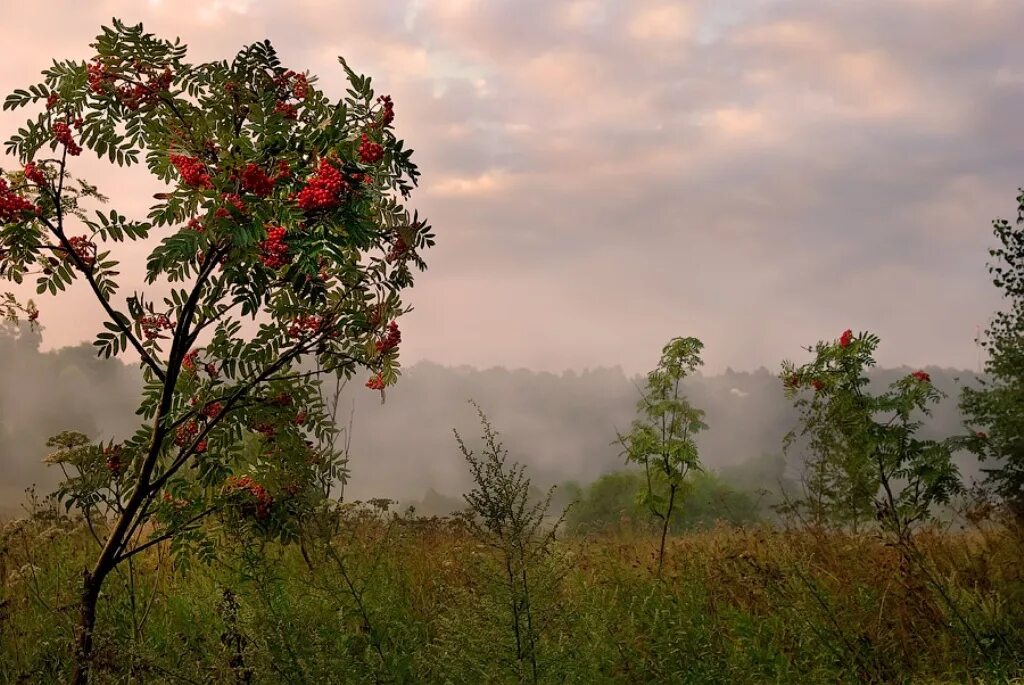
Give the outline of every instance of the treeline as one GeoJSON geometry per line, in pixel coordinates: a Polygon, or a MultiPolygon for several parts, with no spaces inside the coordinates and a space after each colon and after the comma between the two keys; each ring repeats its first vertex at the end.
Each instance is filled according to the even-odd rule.
{"type": "MultiPolygon", "coordinates": [[[[527,466],[540,486],[574,481],[581,488],[624,466],[621,447],[614,443],[616,430],[628,428],[643,377],[629,377],[618,367],[556,374],[521,369],[448,367],[422,361],[405,370],[401,383],[387,391],[386,400],[355,383],[343,390],[337,420],[350,427],[351,478],[345,498],[387,497],[440,513],[460,503],[470,480],[453,442],[451,429],[473,430],[474,416],[465,399],[474,398],[514,441],[513,456],[527,466]]],[[[140,388],[136,369],[114,360],[98,360],[90,344],[40,352],[41,332],[0,326],[0,465],[0,511],[19,507],[24,488],[36,483],[46,493],[60,480],[60,471],[43,465],[47,439],[62,430],[78,430],[95,439],[110,439],[134,431],[134,412],[140,388]]],[[[802,470],[798,453],[781,462],[782,437],[797,424],[798,414],[785,395],[777,374],[763,368],[752,372],[727,371],[717,375],[696,374],[684,380],[685,395],[705,412],[709,428],[696,437],[703,463],[730,485],[756,497],[758,489],[774,489],[780,477],[797,480],[802,470]]],[[[935,387],[949,395],[926,421],[920,435],[937,437],[960,432],[962,420],[956,402],[961,386],[979,384],[976,373],[926,366],[935,387]]],[[[907,368],[872,370],[872,385],[884,386],[909,373],[907,368]]],[[[977,462],[967,454],[959,454],[959,468],[968,482],[979,475],[977,462]]]]}

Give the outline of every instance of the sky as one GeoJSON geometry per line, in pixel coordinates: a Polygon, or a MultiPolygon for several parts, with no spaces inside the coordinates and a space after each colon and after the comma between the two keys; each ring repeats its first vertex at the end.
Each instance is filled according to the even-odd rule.
{"type": "MultiPolygon", "coordinates": [[[[1018,0],[677,0],[401,0],[377,3],[317,0],[109,0],[94,2],[4,3],[0,92],[34,83],[51,59],[86,59],[99,28],[114,16],[164,37],[181,36],[195,61],[230,58],[242,45],[269,38],[289,68],[316,73],[328,94],[342,95],[344,84],[338,54],[396,100],[396,133],[412,147],[423,177],[409,204],[431,219],[439,244],[424,255],[430,267],[405,298],[416,310],[403,318],[403,360],[552,371],[617,366],[633,374],[651,369],[668,338],[693,335],[705,341],[706,372],[777,366],[783,358],[803,359],[802,347],[851,329],[873,331],[883,339],[876,358],[883,365],[978,367],[977,330],[1001,304],[986,269],[993,217],[1015,217],[1017,187],[1024,184],[1024,41],[1024,4],[1018,0]]],[[[40,299],[46,348],[88,341],[99,330],[100,310],[81,289],[56,300],[40,299]]],[[[136,169],[115,170],[83,154],[75,173],[90,178],[121,212],[142,217],[157,187],[136,169]]],[[[146,245],[122,252],[124,283],[141,275],[146,245]]],[[[0,114],[0,138],[6,139],[26,116],[20,111],[0,114]]]]}

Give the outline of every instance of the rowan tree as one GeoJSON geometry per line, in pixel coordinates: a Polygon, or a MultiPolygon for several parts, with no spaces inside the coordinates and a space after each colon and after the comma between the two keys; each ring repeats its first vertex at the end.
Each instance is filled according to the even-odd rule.
{"type": "MultiPolygon", "coordinates": [[[[398,377],[400,293],[413,284],[413,268],[426,268],[420,253],[435,242],[427,224],[401,206],[419,177],[409,151],[393,132],[395,112],[390,96],[375,97],[370,79],[356,74],[339,58],[350,84],[345,97],[334,101],[318,88],[316,76],[284,68],[268,40],[245,47],[229,61],[186,62],[186,47],[115,20],[97,37],[90,61],[54,61],[37,84],[9,95],[3,108],[35,107],[37,111],[5,146],[22,166],[0,176],[0,275],[17,283],[34,277],[39,295],[57,296],[71,287],[90,290],[104,319],[94,343],[100,356],[137,359],[144,382],[136,433],[101,443],[76,432],[53,437],[49,460],[67,471],[57,496],[83,514],[98,543],[95,563],[84,572],[71,682],[88,679],[99,593],[114,567],[149,547],[169,540],[179,562],[215,552],[218,528],[290,541],[302,517],[314,511],[344,471],[344,457],[333,445],[337,430],[319,390],[324,374],[346,379],[368,368],[368,387],[381,392],[398,377]],[[87,151],[115,165],[141,168],[167,184],[143,220],[94,208],[105,199],[97,186],[73,175],[76,159],[87,151]],[[115,247],[127,241],[148,241],[145,282],[126,296],[121,293],[115,247]]],[[[0,306],[6,317],[47,318],[32,305],[7,295],[0,306]]]]}
{"type": "Polygon", "coordinates": [[[787,449],[801,436],[807,438],[810,455],[806,462],[805,498],[789,503],[794,511],[808,515],[816,523],[858,526],[874,520],[904,543],[917,523],[931,518],[935,505],[948,502],[961,488],[958,471],[951,457],[958,443],[954,438],[939,441],[918,438],[921,420],[943,396],[925,371],[915,371],[894,382],[883,393],[871,394],[865,370],[875,365],[873,354],[881,340],[868,332],[856,336],[848,329],[837,341],[821,342],[807,351],[815,353],[813,361],[798,367],[790,361],[783,362],[781,375],[787,394],[801,414],[801,426],[785,436],[787,449]]]}

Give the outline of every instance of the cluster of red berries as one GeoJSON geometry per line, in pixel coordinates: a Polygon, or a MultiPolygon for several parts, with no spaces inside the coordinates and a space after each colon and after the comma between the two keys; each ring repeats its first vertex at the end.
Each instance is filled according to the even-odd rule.
{"type": "Polygon", "coordinates": [[[151,340],[162,338],[161,332],[164,330],[169,330],[173,328],[173,324],[165,314],[153,314],[151,315],[145,315],[139,318],[138,322],[146,339],[151,340]]]}
{"type": "Polygon", "coordinates": [[[275,179],[271,177],[258,165],[254,163],[249,163],[240,173],[241,184],[244,190],[260,197],[266,197],[272,192],[275,179]]]}
{"type": "Polygon", "coordinates": [[[401,335],[396,321],[391,321],[388,326],[386,334],[376,343],[376,349],[379,354],[384,354],[396,348],[401,343],[401,335]]]}
{"type": "Polygon", "coordinates": [[[51,110],[56,107],[59,102],[60,98],[59,94],[56,92],[51,92],[48,96],[46,102],[46,109],[51,110]]]}
{"type": "Polygon", "coordinates": [[[96,94],[100,94],[105,93],[108,89],[116,80],[116,75],[110,71],[109,67],[97,57],[87,66],[88,84],[91,91],[96,94]]]}
{"type": "Polygon", "coordinates": [[[0,224],[12,223],[20,219],[27,213],[37,214],[41,212],[41,208],[9,189],[8,182],[4,179],[0,178],[0,224]]]}
{"type": "Polygon", "coordinates": [[[39,185],[42,185],[46,183],[46,178],[40,167],[34,162],[29,161],[24,167],[24,174],[27,179],[39,185]]]}
{"type": "Polygon", "coordinates": [[[840,347],[844,348],[848,347],[852,341],[854,336],[853,335],[852,330],[848,329],[844,331],[839,341],[840,347]]]}
{"type": "Polygon", "coordinates": [[[264,487],[248,476],[237,477],[232,476],[227,479],[226,486],[229,490],[233,490],[239,492],[248,492],[256,501],[256,514],[258,518],[266,518],[269,513],[269,509],[273,502],[273,498],[269,494],[264,487]]]}
{"type": "Polygon", "coordinates": [[[361,143],[358,149],[360,161],[364,164],[371,165],[380,160],[383,156],[383,149],[381,145],[371,140],[368,135],[364,133],[361,138],[361,143]]]}
{"type": "Polygon", "coordinates": [[[315,315],[299,315],[293,319],[286,333],[291,337],[299,337],[306,333],[315,334],[319,332],[323,324],[323,319],[315,315]]]}
{"type": "Polygon", "coordinates": [[[301,74],[295,74],[292,89],[292,94],[296,99],[303,100],[308,96],[309,90],[309,86],[307,78],[305,75],[300,73],[301,74]]]}
{"type": "Polygon", "coordinates": [[[369,379],[366,384],[366,387],[373,390],[383,390],[385,387],[385,383],[382,375],[379,373],[369,379]]]}
{"type": "Polygon", "coordinates": [[[265,267],[272,269],[278,269],[291,262],[291,257],[288,253],[288,244],[285,242],[286,230],[283,226],[272,226],[267,229],[267,238],[260,243],[260,259],[265,267]]]}
{"type": "Polygon", "coordinates": [[[223,193],[220,198],[227,205],[219,207],[215,212],[214,217],[220,219],[231,217],[231,212],[227,206],[231,206],[239,213],[243,215],[247,215],[248,209],[241,197],[235,193],[223,193]]]}
{"type": "Polygon", "coordinates": [[[253,426],[253,430],[261,434],[267,439],[273,439],[277,433],[277,427],[267,422],[258,422],[253,426]]]}
{"type": "Polygon", "coordinates": [[[984,440],[988,438],[988,434],[982,431],[979,431],[975,434],[977,438],[984,440]]]}
{"type": "Polygon", "coordinates": [[[278,101],[275,106],[274,112],[281,115],[286,119],[293,120],[297,119],[297,107],[290,103],[283,101],[278,101]]]}
{"type": "MultiPolygon", "coordinates": [[[[784,383],[787,388],[799,388],[804,382],[803,378],[798,373],[792,373],[784,379],[784,383]]],[[[814,388],[815,391],[820,391],[825,388],[825,384],[822,380],[815,378],[810,381],[810,385],[814,388]]]]}
{"type": "Polygon", "coordinates": [[[69,155],[76,156],[82,152],[82,149],[74,140],[71,128],[67,122],[60,121],[53,124],[53,132],[55,139],[65,147],[69,155]]]}
{"type": "Polygon", "coordinates": [[[273,79],[274,83],[278,88],[290,90],[290,95],[299,100],[303,100],[308,96],[309,90],[308,78],[303,74],[290,70],[286,70],[273,79]]]}
{"type": "Polygon", "coordinates": [[[130,65],[137,73],[138,82],[128,83],[119,87],[115,85],[119,75],[103,62],[100,57],[96,57],[87,67],[88,83],[90,90],[95,94],[100,95],[113,91],[127,109],[134,111],[153,100],[158,93],[169,88],[173,79],[173,73],[167,66],[159,74],[152,65],[147,65],[137,60],[130,65]],[[145,83],[141,82],[145,78],[145,83]]]}
{"type": "Polygon", "coordinates": [[[173,79],[173,73],[169,68],[165,68],[161,73],[154,75],[154,71],[150,66],[139,70],[148,77],[147,83],[126,84],[116,88],[116,94],[126,108],[132,111],[136,111],[142,106],[150,103],[159,93],[168,89],[173,79]]]}
{"type": "Polygon", "coordinates": [[[210,176],[203,162],[197,158],[185,155],[177,154],[170,154],[169,160],[173,166],[177,169],[184,183],[187,185],[195,188],[206,189],[212,188],[212,184],[210,176]]]}
{"type": "Polygon", "coordinates": [[[398,260],[405,256],[409,251],[409,246],[402,237],[398,237],[394,243],[386,256],[386,260],[389,262],[393,262],[398,260]]]}
{"type": "MultiPolygon", "coordinates": [[[[95,264],[97,251],[96,244],[83,235],[68,238],[68,243],[72,252],[84,266],[90,268],[95,264]]],[[[70,255],[66,253],[66,259],[70,260],[70,255]]]]}
{"type": "Polygon", "coordinates": [[[222,403],[218,401],[214,401],[204,406],[201,412],[203,416],[209,419],[215,419],[222,413],[223,409],[222,403]]]}
{"type": "Polygon", "coordinates": [[[179,447],[186,447],[195,439],[198,434],[199,428],[198,422],[194,420],[190,420],[178,427],[174,441],[175,445],[179,447]]]}
{"type": "Polygon", "coordinates": [[[338,202],[340,193],[347,185],[340,172],[325,159],[321,159],[315,172],[307,181],[306,185],[296,196],[297,204],[302,210],[307,212],[334,207],[338,202]]]}
{"type": "Polygon", "coordinates": [[[184,355],[182,362],[182,365],[187,371],[194,372],[196,368],[196,362],[199,352],[198,350],[192,350],[184,355]]]}
{"type": "Polygon", "coordinates": [[[198,217],[193,217],[187,222],[187,227],[194,232],[201,233],[205,231],[205,227],[202,222],[198,217]]]}
{"type": "Polygon", "coordinates": [[[930,375],[922,370],[919,370],[912,373],[911,376],[918,381],[924,383],[930,382],[930,375]]]}
{"type": "Polygon", "coordinates": [[[391,124],[394,119],[394,106],[390,95],[385,95],[377,98],[377,101],[382,104],[380,124],[383,127],[391,124]]]}
{"type": "Polygon", "coordinates": [[[304,410],[300,410],[296,415],[293,421],[295,425],[304,425],[308,417],[308,413],[304,410]]]}
{"type": "Polygon", "coordinates": [[[103,453],[105,457],[105,464],[108,471],[115,476],[120,475],[125,469],[127,465],[123,458],[123,449],[121,445],[112,445],[103,449],[103,453]]]}

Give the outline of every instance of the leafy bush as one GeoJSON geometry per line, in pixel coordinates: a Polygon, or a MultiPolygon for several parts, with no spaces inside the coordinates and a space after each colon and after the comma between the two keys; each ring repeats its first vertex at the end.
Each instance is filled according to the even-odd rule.
{"type": "MultiPolygon", "coordinates": [[[[590,533],[618,527],[636,530],[650,529],[653,525],[644,503],[646,481],[643,471],[623,470],[601,476],[583,491],[578,501],[568,513],[566,519],[567,528],[575,533],[590,533]]],[[[674,509],[669,528],[671,532],[678,533],[689,529],[710,527],[719,522],[740,525],[756,522],[760,518],[757,500],[749,494],[736,489],[727,484],[716,474],[708,472],[695,472],[688,476],[681,487],[680,505],[674,509]]],[[[667,493],[661,491],[660,496],[664,497],[667,493]]]]}

